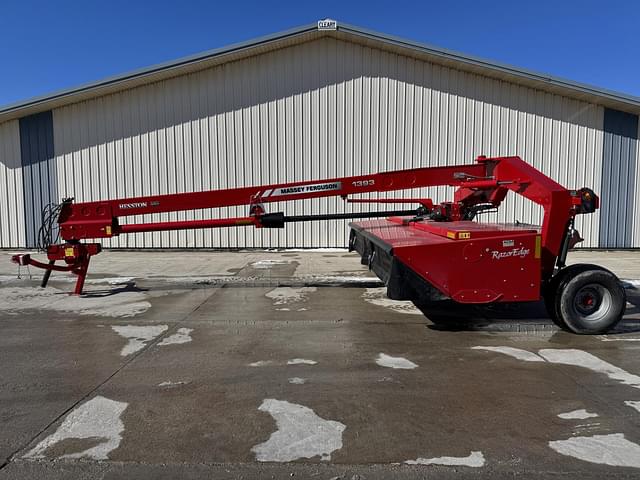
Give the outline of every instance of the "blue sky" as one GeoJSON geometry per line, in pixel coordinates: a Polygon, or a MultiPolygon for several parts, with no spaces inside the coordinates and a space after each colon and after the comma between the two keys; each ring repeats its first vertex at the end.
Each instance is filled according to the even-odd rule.
{"type": "Polygon", "coordinates": [[[132,0],[34,1],[4,0],[0,12],[0,105],[6,104],[191,54],[314,22],[325,17],[390,34],[634,95],[640,96],[640,2],[613,0],[597,2],[590,0],[520,1],[516,0],[491,2],[475,1],[407,2],[402,0],[354,2],[348,1],[241,1],[229,2],[176,0],[172,2],[161,0],[144,2],[132,0]]]}

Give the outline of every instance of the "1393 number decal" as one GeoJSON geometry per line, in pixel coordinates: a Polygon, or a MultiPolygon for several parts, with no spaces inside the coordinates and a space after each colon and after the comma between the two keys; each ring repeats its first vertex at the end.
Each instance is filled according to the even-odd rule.
{"type": "Polygon", "coordinates": [[[353,181],[352,184],[355,187],[365,187],[372,186],[375,184],[375,180],[371,179],[369,180],[365,180],[353,181]]]}

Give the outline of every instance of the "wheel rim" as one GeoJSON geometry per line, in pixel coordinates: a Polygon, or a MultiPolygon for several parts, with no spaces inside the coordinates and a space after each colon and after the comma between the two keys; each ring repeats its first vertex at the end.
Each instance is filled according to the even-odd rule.
{"type": "Polygon", "coordinates": [[[575,295],[572,306],[575,314],[584,321],[592,323],[596,323],[606,317],[612,307],[612,296],[609,290],[600,284],[589,284],[582,287],[575,295]]]}

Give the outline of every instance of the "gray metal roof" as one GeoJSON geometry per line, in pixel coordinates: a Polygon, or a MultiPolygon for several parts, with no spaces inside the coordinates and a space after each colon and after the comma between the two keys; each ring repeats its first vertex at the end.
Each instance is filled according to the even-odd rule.
{"type": "Polygon", "coordinates": [[[491,77],[524,85],[634,113],[640,113],[640,97],[638,97],[484,59],[338,22],[335,30],[321,30],[316,23],[303,26],[197,54],[67,89],[32,98],[0,107],[0,122],[127,89],[200,70],[222,63],[301,43],[329,35],[382,49],[391,51],[491,77]]]}

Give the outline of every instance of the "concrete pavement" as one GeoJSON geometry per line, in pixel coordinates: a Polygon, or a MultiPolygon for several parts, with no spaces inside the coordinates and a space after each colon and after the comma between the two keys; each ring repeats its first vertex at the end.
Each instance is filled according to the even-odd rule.
{"type": "MultiPolygon", "coordinates": [[[[85,297],[75,298],[63,294],[73,286],[64,275],[54,274],[49,290],[38,289],[39,277],[16,279],[6,251],[0,257],[0,465],[0,478],[381,478],[554,476],[636,478],[640,473],[640,292],[630,282],[628,311],[618,331],[602,336],[578,336],[558,331],[535,305],[517,319],[485,320],[475,328],[459,331],[437,329],[409,303],[389,301],[355,255],[344,251],[290,252],[104,252],[94,259],[85,297]]],[[[628,280],[640,279],[640,252],[571,252],[570,261],[602,264],[628,280]]]]}

